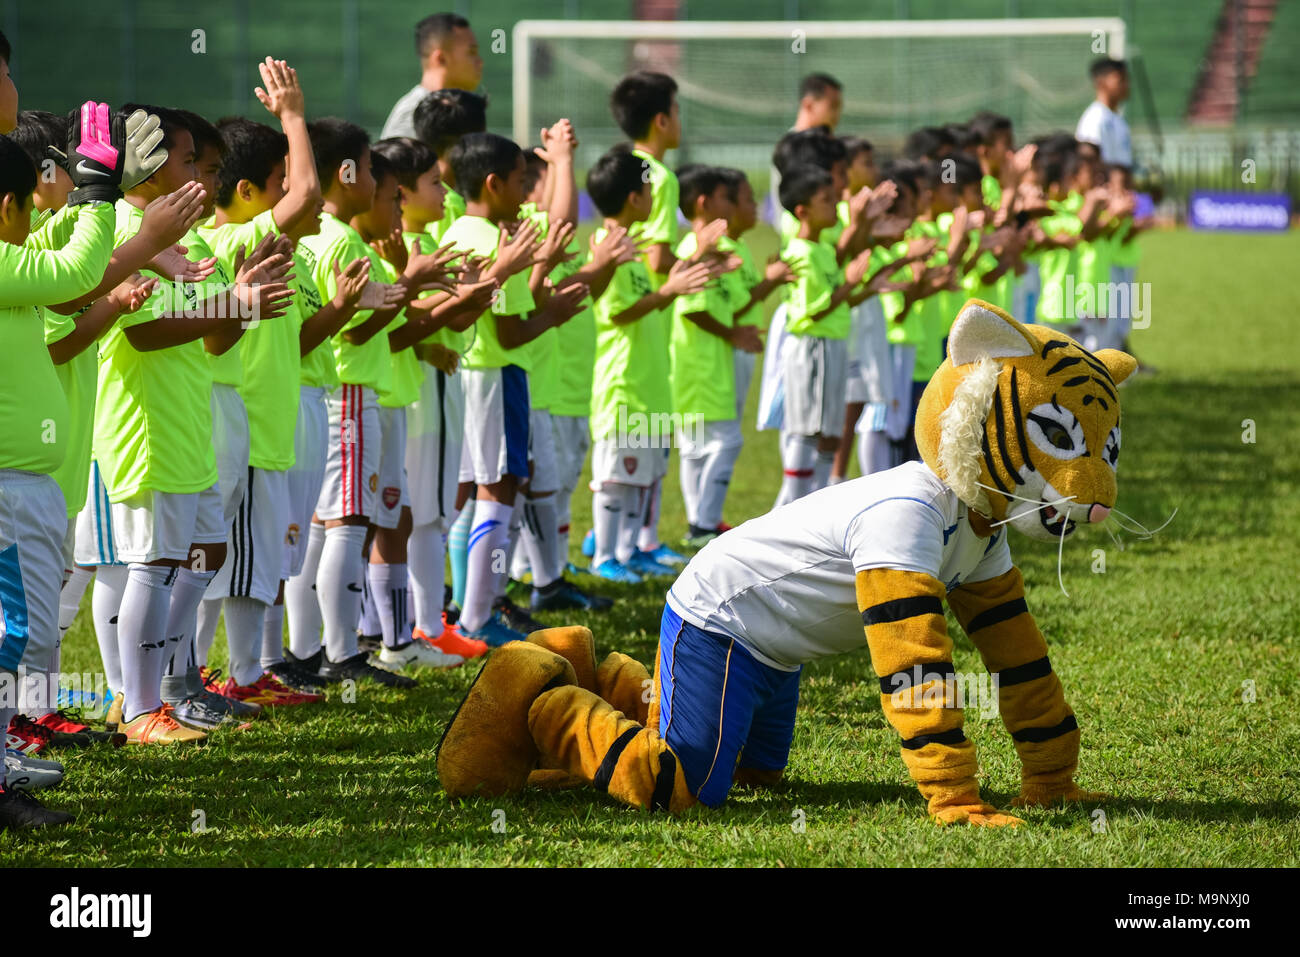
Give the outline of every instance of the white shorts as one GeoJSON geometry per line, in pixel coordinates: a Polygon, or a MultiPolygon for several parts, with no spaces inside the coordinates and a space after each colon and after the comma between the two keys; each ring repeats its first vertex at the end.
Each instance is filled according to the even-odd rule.
{"type": "Polygon", "coordinates": [[[459,479],[463,482],[471,482],[481,485],[495,484],[508,474],[523,480],[529,476],[528,462],[530,405],[527,373],[514,365],[497,368],[462,370],[465,399],[465,427],[459,479]]]}
{"type": "Polygon", "coordinates": [[[556,447],[551,414],[548,410],[531,409],[529,417],[529,458],[531,465],[529,485],[531,492],[554,492],[559,490],[560,486],[556,447]]]}
{"type": "Polygon", "coordinates": [[[250,467],[244,497],[228,530],[226,560],[206,589],[205,598],[249,597],[269,605],[274,603],[283,571],[289,516],[288,472],[250,467]]]}
{"type": "Polygon", "coordinates": [[[892,391],[892,381],[884,314],[877,296],[853,308],[851,332],[847,344],[846,387],[846,403],[882,403],[887,401],[892,391]]]}
{"type": "Polygon", "coordinates": [[[407,434],[406,409],[378,406],[381,435],[381,444],[378,487],[372,521],[379,528],[394,529],[398,527],[402,508],[410,505],[406,476],[405,453],[407,434]]]}
{"type": "Polygon", "coordinates": [[[148,563],[163,559],[185,562],[191,560],[191,544],[212,544],[226,541],[227,527],[223,517],[219,482],[202,491],[193,493],[173,493],[145,490],[127,500],[111,504],[112,529],[118,563],[148,563]]]}
{"type": "Polygon", "coordinates": [[[733,364],[734,386],[738,419],[743,415],[749,389],[759,356],[736,348],[733,352],[733,364]]]}
{"type": "Polygon", "coordinates": [[[715,454],[725,449],[738,448],[744,444],[739,419],[705,421],[701,422],[694,428],[684,428],[680,434],[679,454],[681,458],[697,458],[715,454]]]}
{"type": "Polygon", "coordinates": [[[792,434],[838,436],[843,430],[845,398],[846,358],[847,352],[845,341],[812,336],[792,336],[784,349],[782,375],[785,388],[785,403],[783,431],[792,434]]]}
{"type": "Polygon", "coordinates": [[[607,483],[644,487],[648,487],[666,475],[668,459],[664,449],[654,448],[630,447],[621,443],[616,436],[595,440],[592,449],[592,478],[589,489],[597,492],[607,483]]]}
{"type": "MultiPolygon", "coordinates": [[[[46,672],[59,637],[58,612],[63,566],[61,550],[67,523],[66,504],[62,491],[51,476],[6,468],[0,471],[0,669],[15,672],[24,661],[31,668],[46,672]]],[[[7,696],[15,689],[8,687],[7,696]]]]}
{"type": "Polygon", "coordinates": [[[88,486],[87,503],[77,515],[73,558],[77,565],[92,566],[120,563],[114,548],[111,505],[97,463],[92,459],[88,486]]]}
{"type": "Polygon", "coordinates": [[[326,464],[320,495],[315,510],[318,517],[323,521],[359,516],[368,518],[374,514],[382,438],[375,390],[357,385],[342,385],[333,391],[327,399],[328,421],[328,436],[326,464]]]}
{"type": "Polygon", "coordinates": [[[235,387],[215,382],[212,387],[211,404],[213,427],[213,443],[217,464],[224,521],[227,525],[233,521],[245,492],[249,465],[249,427],[246,408],[241,397],[235,387]]]}
{"type": "Polygon", "coordinates": [[[289,504],[289,521],[285,538],[286,547],[281,577],[287,579],[300,574],[305,557],[310,523],[320,494],[324,476],[328,441],[328,413],[326,405],[328,390],[322,387],[301,386],[295,434],[295,464],[287,473],[289,504]]]}
{"type": "Polygon", "coordinates": [[[420,398],[407,409],[407,437],[405,459],[413,522],[417,526],[437,523],[446,532],[456,515],[455,503],[460,476],[461,455],[464,438],[465,402],[461,375],[448,376],[429,365],[422,384],[420,398]]]}
{"type": "Polygon", "coordinates": [[[570,493],[577,487],[591,442],[588,417],[552,415],[551,419],[560,491],[570,493]]]}

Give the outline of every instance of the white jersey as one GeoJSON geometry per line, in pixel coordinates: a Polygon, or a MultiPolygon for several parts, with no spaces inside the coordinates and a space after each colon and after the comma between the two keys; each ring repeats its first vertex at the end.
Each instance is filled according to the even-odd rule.
{"type": "Polygon", "coordinates": [[[417,84],[395,103],[381,132],[381,138],[386,138],[403,136],[418,139],[414,126],[414,113],[417,106],[431,91],[424,88],[421,84],[417,84]]]}
{"type": "Polygon", "coordinates": [[[1083,113],[1076,127],[1075,139],[1098,145],[1102,162],[1129,167],[1133,165],[1129,125],[1121,114],[1112,110],[1099,100],[1095,100],[1083,113]]]}
{"type": "Polygon", "coordinates": [[[1005,525],[983,539],[970,526],[967,506],[922,462],[908,462],[898,467],[822,489],[736,527],[710,542],[691,561],[669,591],[668,603],[687,623],[733,638],[769,666],[790,672],[808,661],[865,647],[864,627],[856,596],[856,572],[874,568],[898,569],[932,575],[952,590],[960,585],[994,578],[1012,569],[1005,525]]]}

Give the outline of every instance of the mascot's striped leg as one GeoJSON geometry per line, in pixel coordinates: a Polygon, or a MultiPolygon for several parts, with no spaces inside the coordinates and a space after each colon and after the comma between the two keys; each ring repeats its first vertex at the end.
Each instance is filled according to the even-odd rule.
{"type": "Polygon", "coordinates": [[[964,713],[947,700],[953,643],[947,632],[943,606],[945,587],[934,577],[921,573],[881,568],[858,572],[856,587],[872,663],[880,679],[882,710],[901,737],[901,756],[928,805],[929,813],[942,823],[965,821],[975,824],[1016,826],[1021,820],[1001,813],[981,800],[975,776],[977,768],[974,744],[962,732],[964,713]]]}
{"type": "Polygon", "coordinates": [[[1072,783],[1078,756],[1080,733],[1075,717],[1065,700],[1061,683],[1051,668],[1046,643],[1026,605],[1020,570],[1013,568],[997,578],[961,586],[947,596],[952,609],[980,653],[989,672],[996,676],[1000,715],[1015,744],[1022,766],[1022,788],[1016,806],[1047,805],[1056,800],[1101,800],[1102,794],[1081,791],[1072,783]]]}

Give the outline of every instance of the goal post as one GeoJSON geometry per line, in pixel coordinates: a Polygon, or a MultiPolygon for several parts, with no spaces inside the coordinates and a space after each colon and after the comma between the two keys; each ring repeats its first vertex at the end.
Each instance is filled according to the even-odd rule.
{"type": "Polygon", "coordinates": [[[1021,138],[1054,129],[1071,129],[1093,95],[1087,69],[1098,56],[1124,57],[1126,24],[1118,17],[874,21],[690,21],[521,20],[513,27],[512,126],[520,144],[533,142],[541,125],[564,115],[572,119],[582,139],[582,159],[590,159],[623,137],[611,118],[607,96],[620,77],[636,69],[661,70],[677,79],[685,133],[683,158],[704,147],[713,161],[745,167],[765,166],[772,146],[794,119],[799,79],[811,72],[830,73],[845,85],[845,109],[839,130],[894,145],[915,126],[965,119],[982,108],[1010,115],[1021,138]]]}

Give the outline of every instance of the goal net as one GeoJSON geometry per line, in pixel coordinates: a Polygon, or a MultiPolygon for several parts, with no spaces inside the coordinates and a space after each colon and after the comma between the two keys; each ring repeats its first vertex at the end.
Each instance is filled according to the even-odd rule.
{"type": "Polygon", "coordinates": [[[1101,55],[1124,56],[1124,22],[1117,18],[902,21],[519,21],[513,34],[513,131],[517,141],[531,143],[541,125],[564,114],[573,120],[581,138],[584,166],[610,145],[625,138],[611,120],[608,94],[622,75],[637,69],[661,70],[677,79],[685,138],[676,162],[700,158],[753,170],[766,169],[773,146],[794,119],[800,78],[811,72],[830,73],[844,85],[844,112],[838,132],[865,136],[887,150],[897,146],[908,131],[922,125],[964,120],[983,108],[1011,116],[1021,139],[1056,129],[1071,130],[1093,96],[1087,67],[1101,55]]]}

